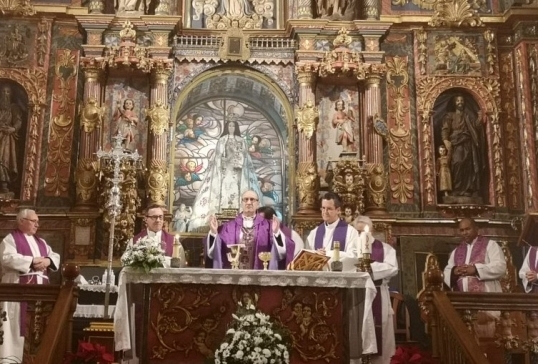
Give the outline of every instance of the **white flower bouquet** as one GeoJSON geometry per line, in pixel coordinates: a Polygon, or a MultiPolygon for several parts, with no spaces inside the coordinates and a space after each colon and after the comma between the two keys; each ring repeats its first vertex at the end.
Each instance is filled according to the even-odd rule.
{"type": "Polygon", "coordinates": [[[269,316],[259,311],[252,305],[249,305],[245,308],[240,306],[237,314],[232,315],[234,320],[227,332],[223,342],[215,353],[215,364],[286,364],[290,362],[290,356],[288,347],[291,343],[291,337],[284,327],[271,321],[269,316]]]}
{"type": "Polygon", "coordinates": [[[165,259],[165,253],[159,240],[147,236],[140,239],[133,244],[128,246],[121,258],[121,262],[123,266],[143,268],[147,274],[152,268],[164,267],[165,259]]]}

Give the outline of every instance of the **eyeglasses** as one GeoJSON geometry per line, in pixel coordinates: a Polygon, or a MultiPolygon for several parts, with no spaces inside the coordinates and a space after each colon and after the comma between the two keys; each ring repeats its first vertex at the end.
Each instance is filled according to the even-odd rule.
{"type": "Polygon", "coordinates": [[[241,200],[244,202],[252,202],[259,201],[257,200],[259,199],[250,197],[246,197],[241,200]]]}
{"type": "Polygon", "coordinates": [[[24,220],[32,222],[34,224],[39,224],[39,220],[37,219],[22,218],[24,219],[24,220]]]}
{"type": "Polygon", "coordinates": [[[164,218],[164,216],[162,215],[153,215],[151,216],[147,216],[145,217],[150,218],[154,220],[163,220],[164,218]]]}

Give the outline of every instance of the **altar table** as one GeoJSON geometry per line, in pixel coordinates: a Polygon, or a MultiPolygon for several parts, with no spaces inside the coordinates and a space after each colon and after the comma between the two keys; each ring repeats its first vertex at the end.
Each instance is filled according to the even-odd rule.
{"type": "Polygon", "coordinates": [[[159,268],[147,273],[138,269],[126,268],[120,273],[118,300],[114,317],[115,335],[115,349],[132,358],[128,363],[169,364],[201,364],[211,357],[224,338],[225,333],[240,302],[250,301],[260,310],[287,327],[294,340],[290,354],[292,364],[342,364],[358,362],[361,355],[377,352],[371,306],[376,290],[369,274],[360,272],[345,273],[337,272],[273,271],[243,270],[223,270],[188,268],[159,268]]]}

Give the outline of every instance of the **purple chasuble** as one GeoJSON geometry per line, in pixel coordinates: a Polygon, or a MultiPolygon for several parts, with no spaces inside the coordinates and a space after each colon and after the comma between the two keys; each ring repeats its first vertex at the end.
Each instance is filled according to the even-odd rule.
{"type": "MultiPolygon", "coordinates": [[[[536,272],[537,270],[536,257],[537,252],[537,248],[536,247],[532,247],[530,248],[529,257],[529,266],[531,270],[536,272]]],[[[532,284],[532,288],[531,292],[536,293],[538,293],[538,286],[534,284],[532,284]]]]}
{"type": "MultiPolygon", "coordinates": [[[[173,252],[173,250],[174,236],[170,234],[163,230],[162,229],[161,237],[162,247],[165,252],[165,255],[171,257],[173,252]]],[[[136,244],[138,240],[148,235],[147,229],[143,229],[140,233],[133,238],[133,243],[136,244]]]]}
{"type": "MultiPolygon", "coordinates": [[[[11,233],[14,239],[17,250],[17,253],[26,256],[34,257],[33,253],[24,233],[17,229],[11,233]]],[[[20,336],[25,336],[26,330],[26,320],[27,302],[20,302],[20,336]]],[[[43,240],[36,235],[33,235],[37,243],[41,257],[47,257],[47,245],[43,240]]],[[[38,284],[35,275],[23,275],[19,277],[19,284],[38,284]]],[[[47,284],[49,279],[45,279],[42,284],[47,284]]],[[[47,276],[47,270],[42,274],[47,276]]],[[[31,269],[30,273],[34,271],[31,269]]]]}
{"type": "MultiPolygon", "coordinates": [[[[286,252],[286,259],[279,261],[277,248],[270,221],[266,219],[261,215],[256,215],[253,222],[254,247],[253,256],[254,263],[252,269],[263,269],[263,263],[258,256],[260,252],[271,252],[271,259],[269,263],[268,269],[272,270],[285,269],[288,263],[292,261],[295,247],[295,245],[291,238],[286,235],[281,230],[281,238],[285,236],[286,252]]],[[[213,239],[214,248],[213,253],[213,260],[206,256],[206,267],[218,269],[226,268],[230,268],[230,263],[227,258],[228,245],[240,244],[240,235],[243,224],[243,218],[241,213],[235,219],[227,222],[219,227],[217,236],[213,239]]],[[[204,246],[208,249],[210,243],[205,237],[204,242],[204,246]]]]}
{"type": "MultiPolygon", "coordinates": [[[[334,241],[340,242],[340,250],[343,251],[345,250],[346,241],[348,224],[344,220],[339,220],[339,221],[335,228],[331,245],[331,250],[333,249],[333,245],[334,241]]],[[[326,226],[324,222],[318,226],[315,236],[315,250],[323,248],[323,242],[326,230],[326,226]]]]}
{"type": "MultiPolygon", "coordinates": [[[[486,256],[488,243],[489,241],[486,237],[478,236],[475,243],[473,245],[469,261],[467,264],[474,264],[479,263],[484,264],[486,256]]],[[[470,245],[463,241],[456,249],[454,253],[454,266],[458,266],[466,264],[467,249],[470,245]]],[[[468,279],[468,292],[485,292],[485,282],[475,278],[476,279],[468,279]]],[[[463,280],[458,278],[451,274],[451,285],[459,291],[463,291],[463,280]]]]}
{"type": "MultiPolygon", "coordinates": [[[[372,303],[372,313],[374,318],[375,332],[376,339],[378,351],[376,355],[382,355],[382,305],[381,298],[380,285],[376,285],[377,293],[372,303]]],[[[384,253],[383,244],[380,240],[375,239],[372,245],[372,249],[371,258],[373,261],[383,263],[384,259],[384,253]]]]}

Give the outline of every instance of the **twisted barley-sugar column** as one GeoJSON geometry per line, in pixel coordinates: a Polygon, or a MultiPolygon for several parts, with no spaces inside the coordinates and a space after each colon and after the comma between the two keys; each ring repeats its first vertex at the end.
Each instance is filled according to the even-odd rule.
{"type": "MultiPolygon", "coordinates": [[[[316,157],[316,135],[314,126],[314,134],[308,139],[303,131],[299,132],[299,139],[297,178],[297,182],[299,195],[299,201],[298,214],[314,214],[319,212],[317,204],[319,189],[319,180],[317,172],[316,157]]],[[[299,82],[299,107],[304,107],[310,99],[315,105],[315,97],[314,90],[317,75],[315,71],[301,71],[296,74],[299,82]]]]}
{"type": "Polygon", "coordinates": [[[383,137],[376,132],[373,124],[376,115],[381,117],[381,93],[380,86],[381,76],[377,74],[369,76],[366,80],[365,91],[365,119],[367,122],[365,141],[364,140],[365,148],[366,162],[370,173],[367,186],[366,211],[371,215],[387,215],[386,204],[386,194],[387,182],[385,176],[385,171],[383,161],[383,137]]]}
{"type": "MultiPolygon", "coordinates": [[[[165,205],[166,197],[168,189],[167,152],[167,133],[163,130],[157,133],[153,131],[152,125],[150,125],[149,138],[150,153],[149,168],[147,179],[147,184],[148,204],[154,204],[165,205]]],[[[151,107],[155,107],[160,102],[164,108],[168,108],[168,79],[171,73],[169,68],[164,66],[153,68],[151,76],[152,81],[151,88],[151,107]]],[[[156,120],[150,119],[151,124],[156,120]]],[[[168,125],[166,125],[166,130],[168,129],[168,125]]]]}
{"type": "MultiPolygon", "coordinates": [[[[84,210],[97,208],[97,188],[98,182],[94,167],[97,160],[96,153],[100,146],[101,129],[102,125],[95,125],[89,132],[82,124],[80,127],[80,139],[78,155],[79,155],[76,173],[76,195],[75,210],[84,210]]],[[[83,103],[81,107],[85,106],[89,100],[94,99],[96,107],[100,107],[102,87],[101,83],[102,75],[102,68],[93,65],[85,68],[84,73],[85,82],[84,86],[83,103]]]]}

